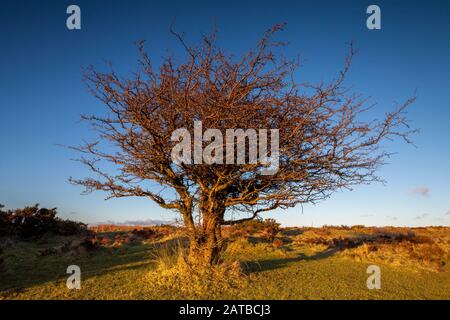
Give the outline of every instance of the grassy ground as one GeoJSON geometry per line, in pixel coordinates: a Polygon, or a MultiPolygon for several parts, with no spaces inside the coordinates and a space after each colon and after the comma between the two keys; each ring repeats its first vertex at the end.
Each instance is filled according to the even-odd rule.
{"type": "MultiPolygon", "coordinates": [[[[361,230],[349,230],[331,229],[326,232],[321,229],[296,230],[291,229],[276,236],[282,241],[276,245],[257,236],[241,236],[231,239],[224,259],[227,264],[238,260],[245,266],[246,274],[198,281],[192,278],[180,279],[170,266],[175,264],[177,235],[170,235],[158,240],[144,241],[101,246],[93,251],[71,252],[43,255],[39,254],[46,248],[56,247],[69,240],[60,236],[32,242],[15,241],[3,246],[4,271],[0,271],[0,299],[450,299],[450,274],[447,263],[448,253],[445,246],[438,269],[431,268],[415,248],[405,246],[405,250],[412,250],[410,258],[398,255],[404,251],[388,251],[385,244],[379,245],[375,255],[372,249],[361,250],[366,244],[353,248],[326,245],[322,243],[334,238],[341,239],[372,233],[361,230]],[[66,286],[66,267],[73,264],[78,265],[82,273],[81,290],[68,290],[66,286]],[[369,290],[366,286],[367,275],[366,270],[372,263],[381,267],[381,290],[369,290]],[[400,258],[412,260],[406,264],[398,263],[400,258]],[[397,259],[387,258],[387,252],[397,259]]],[[[439,229],[432,232],[448,245],[449,229],[439,229]]]]}

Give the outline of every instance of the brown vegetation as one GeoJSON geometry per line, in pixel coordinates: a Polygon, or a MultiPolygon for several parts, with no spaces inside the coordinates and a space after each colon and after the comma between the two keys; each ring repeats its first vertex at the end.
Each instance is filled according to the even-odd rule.
{"type": "Polygon", "coordinates": [[[449,267],[447,264],[450,257],[450,228],[446,227],[397,228],[393,227],[386,227],[380,228],[359,226],[349,227],[345,226],[337,227],[331,227],[327,226],[322,228],[303,228],[302,233],[295,238],[296,243],[303,245],[313,245],[321,247],[327,250],[333,250],[340,251],[343,256],[361,261],[368,261],[407,266],[417,269],[428,269],[437,271],[441,271],[449,267]]]}
{"type": "Polygon", "coordinates": [[[223,229],[223,236],[230,239],[237,239],[235,238],[250,236],[255,235],[260,236],[264,239],[270,242],[274,241],[276,237],[280,231],[280,224],[273,219],[269,219],[262,220],[260,219],[254,220],[250,220],[242,223],[229,226],[223,229]]]}

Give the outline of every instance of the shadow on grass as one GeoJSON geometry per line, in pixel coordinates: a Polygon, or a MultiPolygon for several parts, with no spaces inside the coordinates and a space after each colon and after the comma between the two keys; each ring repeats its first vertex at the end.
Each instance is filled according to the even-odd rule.
{"type": "Polygon", "coordinates": [[[332,248],[315,254],[310,256],[304,254],[300,254],[296,257],[276,259],[265,259],[247,263],[247,267],[250,272],[256,272],[254,273],[265,271],[273,270],[283,268],[288,266],[289,264],[302,261],[311,261],[325,259],[333,255],[340,250],[337,248],[332,248]]]}
{"type": "Polygon", "coordinates": [[[40,285],[48,282],[52,282],[56,283],[65,282],[70,275],[66,273],[68,265],[76,265],[80,267],[82,280],[112,272],[127,270],[146,270],[152,265],[153,261],[157,256],[157,252],[162,249],[170,250],[179,245],[185,245],[185,240],[181,237],[153,243],[140,243],[133,245],[124,245],[115,248],[111,247],[101,247],[95,251],[82,253],[70,252],[63,254],[56,254],[45,256],[40,256],[39,251],[48,247],[48,245],[40,243],[25,243],[21,242],[20,245],[9,247],[4,253],[6,265],[4,271],[0,272],[0,295],[24,291],[27,288],[40,285]]]}

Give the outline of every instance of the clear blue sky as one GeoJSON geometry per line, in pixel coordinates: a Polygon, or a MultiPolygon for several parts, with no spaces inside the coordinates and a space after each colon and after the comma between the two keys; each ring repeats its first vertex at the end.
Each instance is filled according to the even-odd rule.
{"type": "Polygon", "coordinates": [[[346,43],[352,41],[360,51],[355,59],[347,84],[377,102],[373,117],[382,114],[417,91],[417,101],[410,111],[410,118],[421,133],[415,137],[416,147],[395,142],[388,145],[389,150],[398,152],[379,173],[388,181],[386,185],[361,186],[354,190],[337,193],[330,199],[315,206],[307,205],[302,212],[300,207],[270,214],[285,225],[359,224],[374,225],[450,225],[450,30],[450,1],[219,1],[91,1],[2,1],[0,8],[0,202],[12,208],[34,203],[57,208],[62,216],[87,222],[118,221],[155,219],[169,220],[174,217],[148,200],[135,198],[104,201],[105,194],[80,195],[82,189],[67,183],[68,176],[83,177],[89,173],[79,164],[70,160],[76,155],[57,144],[76,145],[93,134],[79,119],[79,114],[102,112],[99,102],[89,95],[81,79],[81,67],[91,64],[100,68],[104,67],[104,60],[109,60],[123,76],[135,69],[137,56],[134,42],[144,38],[151,56],[157,59],[168,52],[178,53],[181,48],[169,33],[169,27],[172,22],[177,30],[185,32],[188,41],[196,41],[200,35],[218,27],[220,44],[231,52],[241,52],[254,44],[263,31],[276,23],[287,22],[286,30],[279,39],[289,41],[286,56],[301,55],[304,66],[298,71],[298,81],[330,80],[342,65],[347,50],[346,43]],[[80,5],[82,13],[82,30],[70,31],[66,28],[66,7],[71,4],[80,5]],[[371,4],[380,5],[382,15],[382,30],[369,31],[366,27],[366,7],[371,4]]]}

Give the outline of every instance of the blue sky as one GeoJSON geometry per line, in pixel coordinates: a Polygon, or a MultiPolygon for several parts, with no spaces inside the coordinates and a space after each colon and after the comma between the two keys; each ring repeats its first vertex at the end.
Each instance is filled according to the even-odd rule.
{"type": "Polygon", "coordinates": [[[76,145],[93,134],[79,119],[79,115],[101,112],[101,105],[87,91],[81,79],[82,67],[90,64],[103,69],[105,60],[111,61],[118,72],[125,76],[135,69],[137,54],[134,42],[144,38],[149,54],[157,60],[168,52],[176,54],[182,49],[169,32],[170,25],[185,33],[188,41],[195,42],[201,34],[209,32],[216,26],[219,30],[219,43],[230,52],[240,53],[252,46],[266,29],[279,22],[287,22],[287,27],[278,39],[290,42],[284,54],[293,57],[299,53],[303,64],[297,75],[297,81],[318,81],[332,79],[341,67],[347,51],[346,43],[352,41],[359,50],[347,81],[354,91],[364,94],[377,104],[371,115],[380,116],[417,91],[417,101],[409,111],[413,126],[422,130],[414,139],[416,147],[397,142],[388,143],[388,150],[398,152],[379,173],[388,181],[386,185],[375,184],[337,193],[329,199],[314,206],[307,205],[284,211],[280,210],[269,214],[285,225],[361,224],[372,225],[450,225],[450,36],[450,1],[280,1],[99,1],[2,1],[0,9],[0,202],[11,208],[37,203],[45,206],[58,207],[61,216],[88,222],[118,221],[155,219],[170,220],[174,217],[148,200],[135,198],[103,201],[105,194],[80,195],[82,189],[67,183],[68,176],[83,177],[88,175],[87,169],[69,159],[76,156],[58,144],[76,145]],[[69,31],[66,27],[66,7],[71,4],[79,4],[82,14],[82,30],[69,31]],[[382,29],[369,31],[366,27],[366,8],[371,4],[380,5],[382,15],[382,29]]]}

